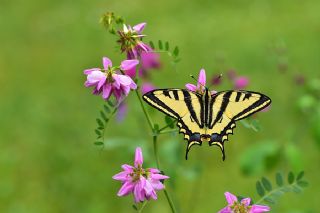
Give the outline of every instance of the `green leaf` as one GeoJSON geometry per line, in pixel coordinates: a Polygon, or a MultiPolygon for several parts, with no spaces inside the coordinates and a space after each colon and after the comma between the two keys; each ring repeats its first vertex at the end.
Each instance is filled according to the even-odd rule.
{"type": "Polygon", "coordinates": [[[278,172],[276,175],[276,182],[279,187],[283,186],[283,178],[281,174],[281,173],[278,172]]]}
{"type": "Polygon", "coordinates": [[[283,192],[288,192],[292,191],[291,187],[289,186],[284,186],[286,187],[282,187],[280,190],[283,192]]]}
{"type": "Polygon", "coordinates": [[[101,119],[97,118],[96,121],[99,127],[104,127],[104,124],[101,119]]]}
{"type": "Polygon", "coordinates": [[[103,105],[104,107],[105,112],[109,114],[111,112],[108,106],[107,105],[103,105]]]}
{"type": "Polygon", "coordinates": [[[266,197],[265,199],[264,197],[264,201],[269,202],[267,203],[275,204],[276,203],[275,200],[270,197],[266,197]]]}
{"type": "Polygon", "coordinates": [[[296,193],[301,193],[302,191],[302,189],[296,185],[293,185],[292,187],[292,191],[296,193]]]}
{"type": "Polygon", "coordinates": [[[105,129],[103,128],[105,127],[100,126],[96,129],[101,130],[105,129]]]}
{"type": "Polygon", "coordinates": [[[304,171],[301,171],[297,176],[296,181],[298,181],[302,179],[304,175],[304,171]]]}
{"type": "Polygon", "coordinates": [[[138,209],[136,205],[132,205],[132,206],[134,210],[138,211],[138,209]]]}
{"type": "Polygon", "coordinates": [[[267,191],[271,191],[272,190],[272,186],[270,182],[267,178],[263,177],[262,176],[262,181],[261,179],[262,184],[267,191]]]}
{"type": "Polygon", "coordinates": [[[114,107],[115,106],[109,99],[107,102],[110,107],[114,107]]]}
{"type": "Polygon", "coordinates": [[[177,45],[174,49],[173,54],[176,58],[179,54],[179,49],[177,45]]]}
{"type": "Polygon", "coordinates": [[[288,183],[291,184],[294,182],[294,176],[293,172],[290,171],[288,174],[288,183]]]}
{"type": "Polygon", "coordinates": [[[95,133],[99,136],[103,135],[102,134],[98,129],[95,129],[95,133]]]}
{"type": "Polygon", "coordinates": [[[155,49],[155,46],[153,42],[151,41],[149,41],[149,45],[150,45],[152,49],[155,49]]]}
{"type": "Polygon", "coordinates": [[[301,187],[306,187],[310,184],[306,181],[301,181],[301,180],[296,183],[301,187]]]}
{"type": "Polygon", "coordinates": [[[258,194],[262,197],[264,196],[265,192],[262,186],[260,181],[257,181],[256,184],[256,189],[258,194]]]}
{"type": "Polygon", "coordinates": [[[163,48],[163,44],[161,40],[159,40],[158,43],[159,49],[162,50],[163,48]]]}
{"type": "Polygon", "coordinates": [[[95,141],[94,144],[99,146],[104,145],[104,143],[100,141],[95,141]]]}
{"type": "Polygon", "coordinates": [[[105,122],[106,124],[109,120],[103,111],[100,111],[100,114],[102,118],[105,122]]]}
{"type": "Polygon", "coordinates": [[[168,51],[169,51],[169,42],[167,42],[169,41],[165,42],[165,50],[168,51]]]}
{"type": "Polygon", "coordinates": [[[174,128],[174,121],[175,120],[171,119],[172,118],[166,115],[165,117],[165,121],[167,125],[171,128],[174,128]]]}
{"type": "Polygon", "coordinates": [[[253,119],[251,121],[251,128],[255,131],[257,132],[261,130],[261,127],[258,121],[259,120],[253,119]]]}

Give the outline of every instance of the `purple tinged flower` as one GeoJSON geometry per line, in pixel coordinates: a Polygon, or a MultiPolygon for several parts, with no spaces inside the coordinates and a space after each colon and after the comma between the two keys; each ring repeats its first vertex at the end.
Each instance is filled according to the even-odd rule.
{"type": "Polygon", "coordinates": [[[244,89],[249,83],[249,79],[247,77],[241,76],[240,77],[236,77],[234,80],[234,88],[237,89],[244,89]]]}
{"type": "MultiPolygon", "coordinates": [[[[188,89],[188,90],[202,94],[205,92],[206,80],[206,74],[204,69],[201,69],[199,75],[197,83],[197,85],[196,85],[189,83],[184,86],[188,89]]],[[[217,92],[213,90],[212,89],[211,94],[215,94],[217,92]]]]}
{"type": "Polygon", "coordinates": [[[121,51],[127,53],[127,58],[130,59],[138,59],[142,52],[147,52],[152,51],[152,48],[146,44],[141,41],[142,37],[146,36],[142,34],[142,32],[145,27],[146,23],[141,23],[132,27],[124,24],[123,29],[124,30],[119,30],[118,33],[120,37],[118,41],[117,41],[121,46],[121,51]]]}
{"type": "Polygon", "coordinates": [[[120,103],[118,107],[117,112],[116,118],[117,122],[122,122],[126,116],[128,111],[128,107],[126,102],[124,101],[120,103]]]}
{"type": "Polygon", "coordinates": [[[112,94],[113,94],[118,102],[121,102],[125,96],[129,94],[130,90],[134,90],[138,87],[134,82],[129,76],[121,74],[121,71],[124,72],[129,69],[135,68],[139,62],[138,60],[126,60],[122,61],[120,67],[113,67],[110,59],[106,57],[103,57],[103,68],[93,68],[84,70],[84,74],[87,75],[87,79],[85,83],[85,87],[94,87],[93,94],[98,95],[102,94],[103,99],[108,100],[112,94]]]}
{"type": "Polygon", "coordinates": [[[146,82],[147,83],[143,83],[141,87],[141,91],[143,95],[144,94],[155,89],[156,89],[155,86],[150,83],[146,82]]]}
{"type": "Polygon", "coordinates": [[[225,196],[228,203],[228,206],[227,206],[219,211],[218,213],[259,213],[271,211],[269,206],[257,205],[250,205],[251,201],[251,199],[249,198],[245,198],[243,199],[239,202],[236,196],[226,191],[225,196]]]}
{"type": "Polygon", "coordinates": [[[212,85],[217,85],[221,84],[222,80],[222,75],[221,74],[217,74],[213,76],[211,80],[212,85]]]}
{"type": "Polygon", "coordinates": [[[135,152],[134,167],[126,164],[122,165],[123,171],[113,176],[113,180],[117,180],[122,182],[122,186],[118,192],[117,196],[125,196],[133,192],[135,202],[140,202],[146,200],[152,199],[156,200],[157,196],[156,191],[162,190],[165,187],[161,181],[170,177],[162,175],[158,169],[150,168],[146,169],[142,168],[143,162],[143,157],[141,147],[137,147],[135,152]]]}

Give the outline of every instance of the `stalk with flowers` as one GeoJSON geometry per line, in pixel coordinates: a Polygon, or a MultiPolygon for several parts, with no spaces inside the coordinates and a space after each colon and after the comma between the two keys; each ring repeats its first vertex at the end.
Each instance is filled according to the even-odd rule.
{"type": "MultiPolygon", "coordinates": [[[[105,56],[102,59],[102,68],[92,68],[84,70],[86,77],[85,86],[93,88],[93,94],[102,96],[103,100],[107,102],[103,111],[100,111],[101,118],[96,119],[99,127],[95,130],[98,137],[101,141],[96,141],[95,145],[103,145],[106,125],[117,111],[119,113],[126,103],[126,98],[133,90],[135,95],[149,126],[152,139],[154,156],[157,168],[143,168],[144,161],[142,151],[138,143],[135,152],[134,162],[133,166],[126,164],[121,165],[122,171],[112,177],[113,179],[121,182],[121,187],[117,194],[119,196],[125,196],[133,194],[135,204],[133,208],[141,213],[150,199],[157,200],[157,192],[163,190],[168,203],[172,212],[177,212],[177,208],[170,194],[165,187],[165,183],[171,179],[162,170],[160,166],[160,161],[158,153],[158,135],[179,131],[176,129],[166,130],[176,122],[168,119],[166,125],[162,127],[153,122],[142,101],[141,94],[149,91],[155,88],[150,82],[146,81],[150,69],[159,69],[161,66],[159,55],[161,53],[167,53],[177,64],[179,51],[178,47],[174,48],[173,52],[169,52],[169,45],[167,41],[163,46],[162,40],[158,42],[160,51],[157,51],[153,42],[147,44],[142,40],[147,36],[142,33],[147,23],[141,23],[133,26],[127,25],[122,17],[116,16],[112,13],[106,13],[101,19],[101,21],[109,32],[117,37],[116,41],[119,46],[119,51],[126,57],[119,65],[114,66],[110,58],[105,56]]],[[[278,184],[279,189],[273,190],[270,189],[270,181],[263,177],[262,181],[257,183],[257,190],[262,199],[254,204],[250,198],[239,198],[229,192],[225,193],[226,199],[229,204],[218,212],[223,213],[253,213],[266,212],[270,211],[270,207],[259,203],[272,199],[281,192],[286,192],[283,188],[283,186],[278,184]],[[264,190],[271,192],[264,195],[264,190]]],[[[188,90],[196,92],[203,92],[206,81],[206,74],[204,69],[200,69],[199,77],[196,85],[188,83],[185,86],[188,90]]],[[[232,80],[236,89],[243,89],[249,82],[247,78],[242,76],[236,77],[233,73],[232,80]]],[[[300,189],[307,185],[298,174],[297,180],[290,180],[287,189],[291,187],[300,189]]],[[[211,81],[219,85],[221,80],[220,76],[211,81]]],[[[212,90],[211,93],[214,94],[218,91],[212,90]]]]}

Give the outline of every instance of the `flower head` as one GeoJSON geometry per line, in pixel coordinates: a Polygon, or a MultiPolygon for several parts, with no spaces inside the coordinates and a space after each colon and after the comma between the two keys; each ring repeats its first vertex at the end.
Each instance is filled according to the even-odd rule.
{"type": "Polygon", "coordinates": [[[162,175],[158,169],[151,168],[145,169],[142,167],[143,163],[143,157],[141,147],[137,147],[135,152],[134,167],[126,164],[122,165],[123,171],[113,176],[113,180],[117,180],[122,182],[122,186],[119,191],[117,195],[120,196],[125,196],[131,193],[134,195],[135,202],[140,202],[145,200],[149,200],[151,198],[155,200],[157,199],[156,191],[164,189],[164,185],[160,181],[170,178],[168,176],[162,175]]]}
{"type": "Polygon", "coordinates": [[[126,60],[122,61],[120,67],[113,67],[110,59],[106,57],[103,57],[103,68],[96,68],[86,69],[83,73],[87,75],[87,79],[85,83],[85,87],[94,87],[93,94],[98,95],[102,93],[103,99],[108,100],[113,93],[118,102],[122,101],[124,97],[128,95],[130,91],[136,89],[137,85],[134,82],[129,76],[120,73],[133,68],[140,62],[137,60],[126,60]]]}
{"type": "MultiPolygon", "coordinates": [[[[191,84],[189,83],[184,86],[188,89],[188,90],[202,94],[205,92],[206,84],[206,74],[204,69],[201,69],[199,75],[197,83],[197,85],[191,84]]],[[[211,94],[215,94],[217,92],[213,90],[212,89],[211,94]]]]}
{"type": "Polygon", "coordinates": [[[249,84],[249,80],[248,78],[243,76],[240,76],[235,78],[233,84],[234,82],[234,88],[237,89],[244,89],[249,84]]]}
{"type": "Polygon", "coordinates": [[[147,52],[152,51],[152,48],[146,44],[141,41],[142,37],[146,36],[142,34],[142,32],[146,24],[147,23],[141,23],[132,27],[128,25],[123,24],[123,30],[119,30],[118,33],[120,37],[118,41],[117,41],[121,46],[121,51],[127,53],[127,58],[130,59],[136,59],[140,56],[142,52],[147,52]]]}
{"type": "Polygon", "coordinates": [[[225,196],[228,203],[228,206],[220,210],[218,213],[259,213],[266,212],[270,211],[270,207],[261,205],[250,205],[251,199],[249,198],[245,198],[240,201],[238,201],[237,197],[234,195],[226,191],[225,196]]]}

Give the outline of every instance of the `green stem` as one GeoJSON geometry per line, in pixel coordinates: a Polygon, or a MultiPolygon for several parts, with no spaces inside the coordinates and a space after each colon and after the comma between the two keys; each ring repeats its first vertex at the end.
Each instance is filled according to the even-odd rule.
{"type": "Polygon", "coordinates": [[[178,212],[176,210],[173,202],[170,195],[166,189],[164,189],[164,192],[170,206],[172,212],[174,213],[178,212]]]}
{"type": "Polygon", "coordinates": [[[161,131],[157,134],[164,134],[171,133],[175,133],[179,130],[177,129],[169,129],[171,130],[161,131]]]}
{"type": "Polygon", "coordinates": [[[281,190],[282,189],[286,187],[294,187],[292,186],[296,185],[296,183],[294,183],[288,186],[283,186],[279,188],[274,189],[269,192],[262,197],[256,202],[254,203],[257,204],[261,204],[262,201],[274,193],[281,190]]]}
{"type": "Polygon", "coordinates": [[[153,143],[154,153],[156,161],[157,168],[160,170],[160,163],[158,155],[158,153],[157,149],[158,151],[157,146],[157,136],[153,136],[153,143]]]}
{"type": "Polygon", "coordinates": [[[143,104],[142,100],[138,91],[139,90],[135,90],[137,96],[143,111],[147,119],[149,125],[152,130],[153,130],[154,126],[152,121],[143,104]]]}
{"type": "Polygon", "coordinates": [[[141,207],[138,211],[138,213],[141,213],[144,208],[148,202],[146,201],[144,201],[141,207]]]}
{"type": "MultiPolygon", "coordinates": [[[[158,155],[157,140],[157,134],[159,134],[159,130],[156,130],[152,121],[143,104],[140,96],[137,90],[136,89],[136,94],[139,100],[140,104],[142,108],[146,118],[147,118],[148,122],[153,134],[155,134],[153,137],[153,143],[155,159],[156,159],[157,169],[160,170],[160,163],[158,155]]],[[[176,213],[177,212],[175,208],[174,204],[171,198],[171,197],[166,189],[164,189],[164,192],[171,209],[172,213],[176,213]]]]}

